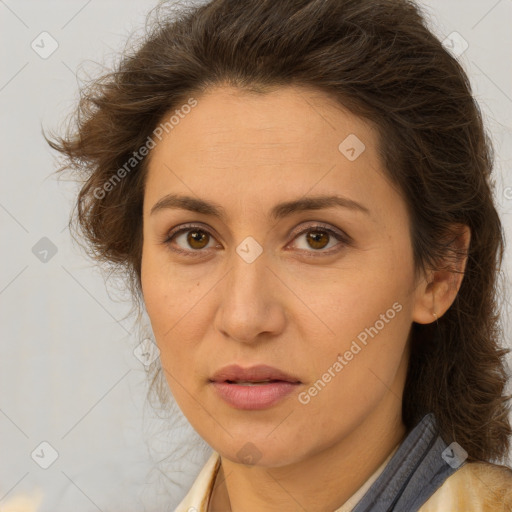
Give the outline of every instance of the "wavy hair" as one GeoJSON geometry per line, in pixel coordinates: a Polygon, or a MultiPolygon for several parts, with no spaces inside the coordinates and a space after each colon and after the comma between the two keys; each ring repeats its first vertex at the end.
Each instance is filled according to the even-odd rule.
{"type": "MultiPolygon", "coordinates": [[[[170,6],[162,2],[151,14],[143,40],[134,49],[125,51],[112,70],[82,87],[79,103],[65,135],[44,137],[65,160],[62,169],[74,170],[83,182],[77,199],[74,219],[92,257],[126,274],[134,299],[141,300],[142,208],[148,156],[136,162],[111,191],[97,194],[149,137],[166,114],[181,106],[186,98],[224,84],[261,94],[282,85],[310,86],[334,98],[343,107],[374,124],[379,134],[379,152],[390,180],[400,189],[409,210],[416,271],[439,267],[459,255],[450,253],[456,225],[467,225],[472,232],[464,278],[454,303],[436,323],[425,325],[413,323],[410,337],[411,351],[402,409],[403,421],[410,430],[426,412],[434,412],[443,439],[457,441],[469,453],[469,460],[503,460],[507,456],[511,433],[508,397],[504,394],[507,374],[498,307],[498,277],[503,255],[504,236],[492,195],[493,148],[465,71],[428,28],[425,15],[414,2],[406,0],[215,0],[197,5],[170,6]]],[[[156,386],[159,367],[150,387],[156,386]]]]}

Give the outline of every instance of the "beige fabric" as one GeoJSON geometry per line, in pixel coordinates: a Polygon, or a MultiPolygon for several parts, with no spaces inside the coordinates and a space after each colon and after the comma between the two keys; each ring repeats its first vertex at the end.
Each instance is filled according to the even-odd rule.
{"type": "Polygon", "coordinates": [[[201,470],[188,493],[175,510],[174,512],[207,512],[208,501],[212,491],[216,475],[220,466],[220,457],[217,452],[213,452],[201,470]]]}
{"type": "MultiPolygon", "coordinates": [[[[217,452],[213,452],[203,467],[186,497],[175,510],[175,512],[207,512],[208,503],[215,481],[216,475],[220,466],[220,458],[217,452]]],[[[387,464],[398,448],[398,445],[389,455],[385,461],[379,467],[359,489],[339,508],[334,512],[351,512],[352,509],[382,472],[387,464]]]]}
{"type": "Polygon", "coordinates": [[[484,462],[472,462],[465,464],[446,480],[442,485],[419,510],[419,512],[512,512],[512,470],[506,466],[496,465],[484,462]]]}
{"type": "MultiPolygon", "coordinates": [[[[18,495],[6,497],[0,504],[0,512],[36,512],[40,510],[40,506],[43,500],[44,493],[42,489],[38,489],[30,495],[18,495]]],[[[2,495],[2,490],[0,490],[0,495],[2,495]]]]}
{"type": "MultiPolygon", "coordinates": [[[[482,462],[471,462],[464,465],[448,478],[442,485],[419,510],[419,512],[512,512],[512,471],[509,467],[482,462]]],[[[207,512],[208,503],[220,464],[220,456],[214,451],[199,474],[186,497],[175,510],[175,512],[207,512]]],[[[355,505],[377,478],[398,448],[397,446],[383,463],[350,499],[334,512],[351,512],[355,505]]]]}

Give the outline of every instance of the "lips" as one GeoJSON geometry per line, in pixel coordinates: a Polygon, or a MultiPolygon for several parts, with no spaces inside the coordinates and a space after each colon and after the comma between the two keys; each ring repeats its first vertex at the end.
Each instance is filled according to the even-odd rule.
{"type": "Polygon", "coordinates": [[[253,384],[265,382],[276,382],[278,381],[294,383],[301,383],[300,379],[276,368],[265,365],[259,365],[247,368],[243,368],[237,365],[230,365],[219,369],[210,379],[211,382],[224,382],[242,384],[253,384]]]}
{"type": "Polygon", "coordinates": [[[231,365],[218,370],[209,381],[216,394],[226,403],[232,407],[243,410],[256,410],[267,409],[279,403],[286,397],[295,391],[301,382],[298,378],[273,367],[262,365],[255,366],[245,369],[237,365],[231,365]]]}

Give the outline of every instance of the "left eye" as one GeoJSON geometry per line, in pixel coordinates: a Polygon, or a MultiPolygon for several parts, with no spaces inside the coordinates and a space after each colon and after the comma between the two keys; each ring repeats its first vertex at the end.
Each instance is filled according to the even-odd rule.
{"type": "MultiPolygon", "coordinates": [[[[343,237],[337,233],[327,228],[321,227],[310,227],[297,235],[294,240],[298,240],[303,236],[307,247],[298,247],[302,250],[309,250],[309,248],[313,248],[315,252],[324,249],[331,249],[332,245],[328,248],[329,242],[343,242],[345,241],[343,237]]],[[[326,253],[331,251],[322,251],[326,253]]]]}
{"type": "MultiPolygon", "coordinates": [[[[204,249],[208,248],[209,243],[215,239],[208,230],[202,227],[194,225],[189,225],[170,233],[165,239],[164,242],[172,251],[192,256],[196,255],[204,249]],[[173,247],[173,242],[177,242],[178,248],[173,247]],[[184,244],[188,245],[187,248],[184,244]]],[[[304,236],[306,247],[298,247],[302,251],[330,253],[333,246],[328,244],[337,240],[341,244],[334,244],[334,246],[348,244],[348,237],[331,229],[321,226],[311,226],[296,235],[292,240],[297,240],[304,236]]]]}

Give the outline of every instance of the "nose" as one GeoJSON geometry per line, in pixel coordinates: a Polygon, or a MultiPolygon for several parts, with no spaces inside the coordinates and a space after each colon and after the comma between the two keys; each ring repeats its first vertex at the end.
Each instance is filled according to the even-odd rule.
{"type": "Polygon", "coordinates": [[[263,339],[272,338],[280,334],[284,329],[286,322],[285,296],[278,280],[268,265],[268,260],[264,252],[254,261],[248,262],[234,252],[232,259],[233,263],[223,283],[218,289],[219,297],[219,306],[216,313],[215,326],[225,337],[233,339],[241,343],[254,343],[263,339]]]}

